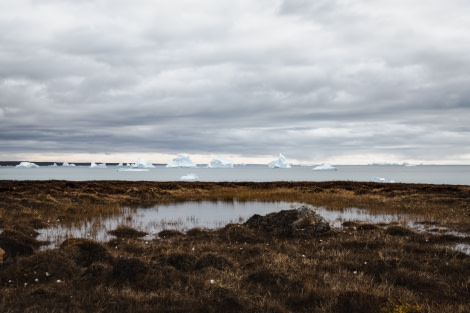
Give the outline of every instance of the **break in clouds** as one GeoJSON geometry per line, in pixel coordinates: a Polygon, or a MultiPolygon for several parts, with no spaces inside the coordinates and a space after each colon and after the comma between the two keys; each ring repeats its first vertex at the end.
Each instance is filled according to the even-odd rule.
{"type": "Polygon", "coordinates": [[[470,44],[470,3],[458,0],[441,1],[335,0],[308,1],[300,0],[270,1],[263,0],[230,2],[222,1],[97,1],[21,0],[0,3],[0,141],[2,158],[41,153],[142,153],[239,155],[249,157],[284,154],[287,158],[307,162],[332,160],[342,163],[384,161],[406,161],[452,163],[469,163],[470,157],[470,44]]]}

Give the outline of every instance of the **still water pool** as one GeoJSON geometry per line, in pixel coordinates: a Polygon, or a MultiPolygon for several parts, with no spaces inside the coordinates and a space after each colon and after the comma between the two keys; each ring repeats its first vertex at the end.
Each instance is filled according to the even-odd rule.
{"type": "MultiPolygon", "coordinates": [[[[271,202],[249,201],[245,202],[233,201],[228,202],[218,201],[203,201],[199,202],[188,202],[160,205],[149,208],[123,208],[114,215],[105,217],[98,217],[73,225],[61,225],[40,230],[39,240],[49,241],[50,245],[44,248],[53,248],[59,246],[66,238],[87,238],[103,242],[108,241],[114,237],[107,233],[121,225],[130,227],[147,232],[148,236],[144,238],[150,240],[155,238],[159,232],[166,229],[184,231],[197,227],[208,229],[215,229],[223,227],[230,223],[243,223],[254,214],[265,215],[269,213],[295,208],[300,203],[280,202],[271,202]]],[[[419,230],[425,230],[422,217],[399,214],[374,214],[367,210],[354,208],[333,211],[317,206],[317,212],[325,218],[333,228],[339,228],[344,221],[354,221],[376,223],[396,223],[419,230]]]]}

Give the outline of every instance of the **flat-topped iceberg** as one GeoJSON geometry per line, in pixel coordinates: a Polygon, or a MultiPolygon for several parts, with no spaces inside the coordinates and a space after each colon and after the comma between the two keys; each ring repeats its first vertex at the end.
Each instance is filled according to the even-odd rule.
{"type": "Polygon", "coordinates": [[[233,161],[223,157],[216,157],[218,158],[213,158],[208,165],[208,168],[233,168],[233,161]]]}
{"type": "Polygon", "coordinates": [[[90,166],[90,168],[107,168],[107,167],[106,163],[96,164],[98,163],[92,162],[90,166]]]}
{"type": "Polygon", "coordinates": [[[191,173],[186,175],[185,175],[180,178],[182,180],[199,180],[199,177],[195,174],[191,173]]]}
{"type": "Polygon", "coordinates": [[[170,168],[179,167],[197,167],[190,158],[188,154],[184,153],[180,153],[182,154],[178,154],[171,162],[166,165],[166,167],[172,167],[170,168]]]}
{"type": "Polygon", "coordinates": [[[147,168],[134,168],[130,167],[132,168],[126,167],[120,167],[116,170],[122,172],[140,172],[149,171],[149,169],[147,168]]]}
{"type": "Polygon", "coordinates": [[[39,168],[39,166],[37,164],[29,162],[20,162],[20,164],[16,165],[16,168],[39,168]]]}
{"type": "Polygon", "coordinates": [[[131,166],[134,168],[155,168],[155,166],[150,162],[144,159],[140,158],[138,158],[136,162],[131,166]]]}
{"type": "Polygon", "coordinates": [[[388,180],[384,178],[380,177],[373,177],[372,180],[373,182],[384,183],[394,183],[394,180],[388,180]]]}
{"type": "Polygon", "coordinates": [[[337,171],[337,168],[336,168],[332,166],[329,163],[325,163],[323,164],[315,167],[311,170],[316,170],[316,171],[320,170],[325,171],[337,171]]]}
{"type": "Polygon", "coordinates": [[[280,153],[278,159],[270,162],[268,163],[268,167],[273,168],[288,168],[292,167],[286,162],[286,158],[280,153]]]}

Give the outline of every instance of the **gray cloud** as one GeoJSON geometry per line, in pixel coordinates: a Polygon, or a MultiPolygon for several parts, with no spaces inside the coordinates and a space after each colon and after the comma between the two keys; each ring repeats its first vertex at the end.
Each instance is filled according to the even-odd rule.
{"type": "Polygon", "coordinates": [[[469,163],[470,63],[468,52],[469,4],[456,0],[421,3],[358,0],[344,1],[319,1],[285,0],[275,4],[268,0],[242,1],[230,5],[207,0],[195,5],[189,1],[158,2],[141,0],[131,4],[125,1],[30,1],[0,4],[0,142],[3,153],[26,155],[30,152],[81,153],[153,152],[158,153],[236,154],[252,157],[282,153],[288,157],[307,162],[335,158],[347,164],[349,156],[392,157],[398,160],[447,161],[469,163]]]}

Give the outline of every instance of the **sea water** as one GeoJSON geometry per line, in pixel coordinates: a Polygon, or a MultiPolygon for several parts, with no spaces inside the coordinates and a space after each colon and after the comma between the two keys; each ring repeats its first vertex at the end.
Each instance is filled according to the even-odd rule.
{"type": "Polygon", "coordinates": [[[66,180],[75,181],[98,180],[157,181],[181,181],[183,177],[189,174],[195,174],[199,181],[212,182],[220,182],[224,181],[233,182],[304,181],[378,181],[386,183],[395,182],[464,185],[470,185],[470,165],[427,165],[409,166],[387,165],[335,166],[336,171],[315,171],[312,166],[293,166],[289,168],[270,168],[265,165],[256,165],[236,166],[232,168],[208,168],[204,166],[199,166],[195,168],[168,168],[163,165],[158,165],[153,168],[144,169],[137,171],[122,171],[123,167],[109,166],[105,168],[91,168],[87,166],[64,167],[60,166],[41,166],[37,168],[17,168],[13,166],[0,166],[0,180],[66,180]]]}

